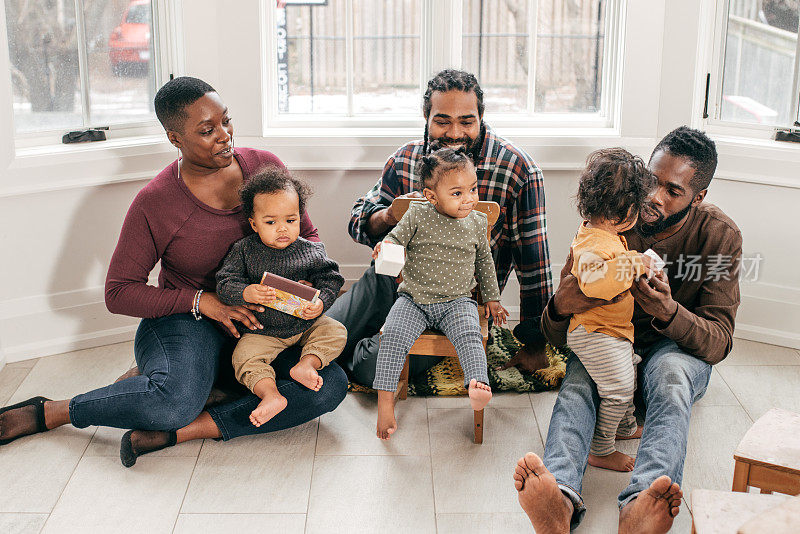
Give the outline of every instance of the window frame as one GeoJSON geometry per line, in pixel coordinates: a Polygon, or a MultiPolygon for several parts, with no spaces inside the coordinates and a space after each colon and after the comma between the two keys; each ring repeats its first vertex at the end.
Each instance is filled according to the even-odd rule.
{"type": "MultiPolygon", "coordinates": [[[[89,111],[87,104],[88,95],[87,86],[89,74],[87,68],[87,48],[84,18],[82,14],[84,10],[84,0],[73,0],[76,11],[76,27],[78,48],[79,78],[82,107],[81,114],[84,125],[71,129],[51,129],[18,133],[14,129],[15,114],[12,107],[9,113],[12,125],[14,150],[19,155],[47,153],[47,146],[58,152],[62,152],[62,136],[69,131],[95,127],[108,127],[106,134],[108,139],[140,138],[150,136],[159,136],[164,132],[156,118],[120,123],[111,125],[86,123],[89,111]]],[[[155,86],[160,87],[173,73],[182,71],[183,63],[183,54],[179,45],[182,41],[182,34],[179,22],[182,8],[182,0],[151,0],[152,12],[151,40],[153,51],[155,86]]],[[[105,143],[101,141],[70,146],[80,149],[88,145],[99,146],[105,143]]],[[[8,38],[4,23],[0,33],[5,38],[2,46],[8,47],[8,38]]],[[[4,75],[3,82],[8,84],[11,94],[11,80],[9,72],[4,75]]],[[[5,20],[5,7],[2,19],[5,20]]]]}
{"type": "MultiPolygon", "coordinates": [[[[529,31],[529,64],[535,68],[528,73],[528,108],[521,113],[492,113],[490,108],[485,114],[486,121],[499,128],[519,128],[520,123],[527,124],[526,129],[540,128],[557,129],[615,129],[619,126],[622,95],[622,64],[624,60],[624,32],[626,25],[625,1],[621,0],[606,0],[603,56],[602,93],[600,111],[593,113],[564,113],[528,112],[534,94],[535,78],[536,34],[529,31]]],[[[263,136],[278,135],[283,131],[292,130],[298,133],[310,129],[411,129],[424,127],[424,121],[421,115],[400,114],[396,115],[374,114],[337,115],[280,113],[278,109],[278,95],[276,90],[269,90],[277,86],[277,66],[276,3],[272,0],[262,0],[262,79],[263,117],[263,136]]],[[[420,48],[420,73],[434,73],[446,67],[460,68],[462,61],[462,26],[463,0],[423,0],[421,9],[420,48]]],[[[528,0],[528,28],[536,28],[538,0],[528,0]]],[[[419,82],[420,100],[426,86],[428,75],[421,75],[419,82]]],[[[352,20],[348,20],[348,41],[352,41],[352,20]]],[[[352,77],[348,81],[348,99],[352,101],[352,77]]],[[[352,12],[352,0],[347,0],[347,13],[352,12]]],[[[352,55],[348,48],[347,57],[348,64],[352,63],[352,55]]]]}
{"type": "MultiPolygon", "coordinates": [[[[800,121],[800,37],[796,41],[792,93],[795,97],[792,103],[790,117],[794,117],[795,125],[767,125],[739,122],[721,119],[722,99],[729,13],[731,0],[715,0],[713,16],[713,30],[710,35],[710,55],[705,72],[708,76],[707,97],[703,97],[705,113],[699,118],[702,125],[713,135],[730,140],[739,138],[760,141],[773,141],[776,131],[790,128],[797,129],[800,121]]],[[[698,82],[705,90],[706,80],[704,75],[698,82]]]]}

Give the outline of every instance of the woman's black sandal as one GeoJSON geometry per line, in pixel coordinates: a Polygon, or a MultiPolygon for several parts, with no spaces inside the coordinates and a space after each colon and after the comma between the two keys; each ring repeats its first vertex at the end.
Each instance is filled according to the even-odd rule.
{"type": "Polygon", "coordinates": [[[145,454],[173,446],[177,443],[177,436],[175,431],[140,431],[152,434],[165,434],[162,436],[156,436],[163,439],[151,439],[149,443],[145,446],[145,450],[136,451],[133,445],[131,436],[135,430],[129,430],[123,435],[120,445],[120,459],[122,464],[127,468],[131,467],[135,464],[138,457],[145,454]]]}
{"type": "Polygon", "coordinates": [[[47,431],[48,429],[45,422],[44,403],[51,401],[48,398],[37,396],[11,406],[0,408],[0,415],[15,409],[24,408],[29,406],[33,406],[36,419],[36,425],[34,431],[22,434],[13,438],[5,439],[0,440],[0,446],[8,444],[21,437],[47,431]]]}

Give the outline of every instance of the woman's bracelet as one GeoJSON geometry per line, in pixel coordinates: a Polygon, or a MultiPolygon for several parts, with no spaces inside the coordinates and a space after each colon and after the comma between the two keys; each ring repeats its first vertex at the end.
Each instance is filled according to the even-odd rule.
{"type": "Polygon", "coordinates": [[[201,289],[197,291],[194,297],[191,312],[196,320],[201,320],[202,316],[199,310],[200,298],[204,290],[201,289]]]}

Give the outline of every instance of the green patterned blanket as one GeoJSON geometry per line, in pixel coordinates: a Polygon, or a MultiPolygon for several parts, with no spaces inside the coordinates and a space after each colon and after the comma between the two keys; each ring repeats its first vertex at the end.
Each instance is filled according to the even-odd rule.
{"type": "MultiPolygon", "coordinates": [[[[515,366],[505,370],[496,369],[514,356],[521,344],[515,339],[511,331],[494,325],[491,331],[492,342],[487,348],[489,380],[493,391],[533,392],[557,389],[564,378],[566,355],[547,344],[546,349],[550,366],[530,374],[520,372],[515,366]]],[[[457,358],[446,358],[422,375],[411,379],[409,386],[409,395],[442,396],[467,395],[463,384],[463,374],[457,358]]],[[[353,391],[368,392],[373,390],[351,382],[349,390],[353,391]]]]}

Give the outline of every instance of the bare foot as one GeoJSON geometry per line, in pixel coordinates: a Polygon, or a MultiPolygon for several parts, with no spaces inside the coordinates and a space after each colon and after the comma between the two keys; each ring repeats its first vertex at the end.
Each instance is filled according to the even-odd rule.
{"type": "Polygon", "coordinates": [[[290,376],[299,383],[314,391],[319,391],[323,383],[323,379],[319,376],[315,362],[319,361],[316,356],[310,355],[302,357],[298,363],[290,369],[290,376]]]}
{"type": "Polygon", "coordinates": [[[134,365],[132,368],[127,371],[122,375],[115,380],[115,383],[119,382],[128,378],[141,375],[138,366],[134,365]]]}
{"type": "Polygon", "coordinates": [[[272,418],[286,408],[288,402],[287,399],[278,393],[277,396],[265,396],[258,405],[251,413],[249,417],[251,422],[254,426],[259,427],[270,420],[272,418]]]}
{"type": "Polygon", "coordinates": [[[605,456],[599,456],[592,454],[588,454],[588,461],[589,465],[600,468],[623,472],[628,472],[633,470],[635,463],[635,459],[625,454],[618,451],[617,451],[605,456]]]}
{"type": "Polygon", "coordinates": [[[254,385],[253,391],[258,397],[262,399],[258,406],[252,411],[249,417],[251,422],[254,426],[259,427],[265,423],[286,408],[288,402],[286,398],[281,395],[277,388],[276,381],[272,378],[263,378],[254,385]]]}
{"type": "Polygon", "coordinates": [[[394,393],[390,391],[382,391],[378,390],[378,413],[376,433],[377,437],[383,440],[389,440],[391,436],[397,429],[397,424],[394,413],[394,393]]]}
{"type": "Polygon", "coordinates": [[[619,534],[662,534],[669,531],[675,517],[679,514],[681,500],[683,495],[679,485],[671,482],[669,476],[663,475],[654,481],[649,488],[639,493],[637,497],[626,505],[620,513],[619,534]]]}
{"type": "Polygon", "coordinates": [[[628,436],[617,434],[616,437],[617,440],[621,440],[640,439],[642,435],[643,430],[643,426],[638,425],[634,433],[628,436]]]}
{"type": "Polygon", "coordinates": [[[571,501],[561,492],[554,477],[545,467],[541,459],[533,453],[529,453],[519,460],[514,473],[515,487],[518,492],[518,499],[521,506],[528,516],[537,534],[564,534],[569,532],[573,508],[571,501]]]}
{"type": "Polygon", "coordinates": [[[476,411],[483,410],[484,408],[492,398],[492,394],[490,386],[482,382],[477,382],[474,378],[469,382],[468,392],[472,409],[476,411]]]}

